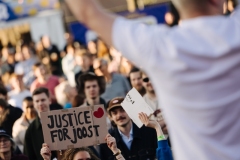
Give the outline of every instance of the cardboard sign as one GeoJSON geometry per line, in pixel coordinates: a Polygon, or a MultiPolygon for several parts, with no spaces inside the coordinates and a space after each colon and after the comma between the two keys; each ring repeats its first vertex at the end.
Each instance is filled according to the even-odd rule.
{"type": "Polygon", "coordinates": [[[103,143],[105,143],[104,139],[108,132],[107,127],[106,114],[103,105],[100,105],[92,107],[79,107],[70,109],[58,110],[46,112],[41,112],[41,117],[44,140],[49,146],[51,150],[63,150],[71,148],[75,148],[79,147],[97,145],[103,143]]]}
{"type": "Polygon", "coordinates": [[[138,114],[142,112],[147,114],[148,116],[154,113],[153,109],[147,104],[143,98],[135,88],[133,88],[133,89],[129,91],[124,100],[121,104],[121,105],[136,125],[140,128],[143,126],[143,123],[140,121],[139,116],[138,114]]]}

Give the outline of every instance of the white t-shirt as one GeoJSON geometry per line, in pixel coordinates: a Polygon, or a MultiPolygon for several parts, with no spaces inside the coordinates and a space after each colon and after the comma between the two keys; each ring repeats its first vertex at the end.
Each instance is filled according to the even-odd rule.
{"type": "Polygon", "coordinates": [[[161,98],[160,106],[162,106],[170,135],[173,148],[174,158],[177,160],[192,160],[196,159],[203,160],[240,160],[240,53],[240,8],[231,17],[223,16],[215,16],[201,17],[182,21],[180,26],[171,28],[164,25],[149,26],[121,18],[116,19],[113,28],[113,42],[115,47],[128,59],[138,66],[141,66],[148,74],[152,81],[159,99],[161,98]]]}
{"type": "Polygon", "coordinates": [[[25,99],[23,98],[30,97],[31,97],[31,92],[29,90],[25,90],[21,92],[20,93],[15,91],[16,90],[13,90],[8,93],[9,98],[8,103],[15,107],[21,108],[22,110],[22,101],[25,99]]]}

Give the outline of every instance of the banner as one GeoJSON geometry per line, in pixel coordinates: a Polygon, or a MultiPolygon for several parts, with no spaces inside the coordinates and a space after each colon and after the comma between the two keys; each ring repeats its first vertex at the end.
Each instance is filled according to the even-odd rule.
{"type": "Polygon", "coordinates": [[[105,138],[108,132],[107,128],[106,113],[103,105],[100,105],[92,107],[79,107],[70,109],[58,110],[46,112],[42,112],[41,114],[42,126],[44,138],[44,142],[48,144],[51,150],[65,150],[71,148],[85,147],[88,146],[97,145],[105,142],[104,138],[105,138]]]}
{"type": "Polygon", "coordinates": [[[4,0],[0,0],[0,21],[8,21],[24,17],[36,15],[38,13],[45,10],[49,10],[58,9],[60,8],[60,4],[58,0],[20,0],[14,1],[4,0]]]}

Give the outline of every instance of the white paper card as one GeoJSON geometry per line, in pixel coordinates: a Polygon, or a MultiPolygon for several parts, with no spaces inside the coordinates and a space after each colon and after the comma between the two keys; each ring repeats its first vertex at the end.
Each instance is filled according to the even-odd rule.
{"type": "Polygon", "coordinates": [[[143,98],[135,88],[134,88],[129,91],[124,100],[121,104],[121,105],[136,125],[140,128],[144,125],[143,124],[140,120],[139,117],[139,113],[144,112],[142,113],[146,113],[149,117],[149,115],[154,113],[153,109],[147,104],[143,98]]]}

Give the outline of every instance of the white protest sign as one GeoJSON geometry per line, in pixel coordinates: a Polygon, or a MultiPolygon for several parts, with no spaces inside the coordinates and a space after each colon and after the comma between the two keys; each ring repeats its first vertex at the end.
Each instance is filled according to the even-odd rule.
{"type": "Polygon", "coordinates": [[[44,142],[48,144],[51,150],[66,150],[64,149],[83,147],[95,145],[105,143],[104,139],[108,132],[107,127],[106,117],[106,113],[103,105],[100,105],[92,107],[80,107],[69,109],[61,110],[57,110],[46,112],[42,112],[41,115],[42,129],[43,127],[44,142]]]}
{"type": "Polygon", "coordinates": [[[135,88],[133,88],[133,89],[129,91],[124,100],[121,104],[121,105],[127,113],[129,116],[138,127],[141,128],[143,124],[140,120],[139,117],[139,113],[144,112],[142,113],[146,113],[149,116],[154,113],[153,109],[147,104],[143,98],[135,88]]]}

